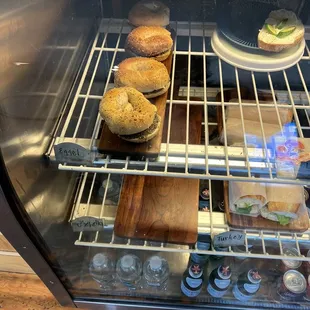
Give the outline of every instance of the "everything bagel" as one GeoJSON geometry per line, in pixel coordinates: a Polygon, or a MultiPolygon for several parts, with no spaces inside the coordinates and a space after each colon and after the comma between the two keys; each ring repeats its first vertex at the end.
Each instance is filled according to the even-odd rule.
{"type": "Polygon", "coordinates": [[[99,107],[99,113],[104,120],[111,131],[127,141],[138,143],[146,142],[155,136],[159,130],[161,121],[159,115],[157,118],[157,110],[156,106],[150,103],[140,92],[133,88],[129,87],[122,87],[109,90],[104,96],[99,107]]]}
{"type": "Polygon", "coordinates": [[[153,26],[148,27],[142,26],[131,31],[128,36],[125,45],[126,51],[136,56],[147,57],[160,61],[167,59],[171,52],[171,49],[173,45],[173,41],[171,35],[169,31],[161,27],[153,26]]]}
{"type": "Polygon", "coordinates": [[[115,71],[114,82],[117,87],[127,86],[132,87],[143,93],[146,98],[153,98],[158,96],[166,92],[170,85],[170,78],[167,70],[165,66],[161,63],[153,59],[146,58],[140,57],[130,58],[126,59],[119,64],[117,73],[115,71]]]}

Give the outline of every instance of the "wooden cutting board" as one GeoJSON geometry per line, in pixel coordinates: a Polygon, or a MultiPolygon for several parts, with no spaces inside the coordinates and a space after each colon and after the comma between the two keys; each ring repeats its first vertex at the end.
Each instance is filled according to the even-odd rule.
{"type": "Polygon", "coordinates": [[[190,179],[178,178],[152,177],[136,176],[126,176],[124,179],[123,187],[120,201],[114,226],[114,231],[117,236],[131,238],[181,244],[194,244],[197,240],[198,210],[199,181],[190,179]]]}
{"type": "MultiPolygon", "coordinates": [[[[139,144],[133,143],[128,142],[122,139],[117,135],[113,134],[104,122],[98,146],[98,152],[106,154],[120,156],[136,156],[141,157],[154,158],[158,157],[160,150],[165,117],[166,105],[167,97],[169,92],[167,91],[166,93],[160,96],[150,100],[157,108],[157,112],[161,119],[162,120],[160,129],[158,134],[154,138],[147,142],[139,144]]],[[[171,70],[172,58],[172,53],[163,63],[166,67],[170,75],[171,70]]]]}
{"type": "Polygon", "coordinates": [[[252,217],[230,213],[229,208],[229,199],[228,182],[224,182],[224,196],[225,212],[228,225],[233,228],[238,229],[255,229],[267,231],[276,231],[299,232],[303,232],[307,230],[309,226],[309,218],[307,210],[304,204],[300,206],[298,213],[298,218],[287,225],[283,226],[278,223],[264,218],[260,216],[256,217],[252,217]]]}
{"type": "MultiPolygon", "coordinates": [[[[125,176],[122,188],[120,200],[114,226],[114,231],[117,236],[128,238],[133,238],[180,244],[194,244],[197,240],[198,212],[199,186],[199,180],[179,178],[174,178],[143,176],[125,176]]],[[[185,139],[186,117],[186,106],[176,105],[173,110],[171,128],[170,143],[184,143],[185,139]]],[[[201,135],[202,107],[196,106],[191,108],[190,119],[190,138],[189,142],[192,144],[199,144],[201,135]]]]}

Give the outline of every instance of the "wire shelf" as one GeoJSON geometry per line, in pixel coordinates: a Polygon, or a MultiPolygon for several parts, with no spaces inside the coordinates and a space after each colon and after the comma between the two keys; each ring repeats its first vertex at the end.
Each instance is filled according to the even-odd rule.
{"type": "MultiPolygon", "coordinates": [[[[241,230],[246,235],[244,252],[235,251],[230,247],[224,250],[212,247],[210,250],[200,250],[197,245],[189,246],[148,241],[141,240],[120,238],[114,235],[113,228],[114,221],[117,209],[117,204],[111,206],[107,198],[107,192],[111,178],[111,174],[107,174],[107,183],[101,199],[93,203],[91,201],[96,194],[94,187],[101,175],[94,173],[84,173],[81,177],[72,213],[69,222],[73,222],[79,219],[92,218],[103,222],[103,227],[91,231],[86,227],[79,232],[79,236],[74,245],[107,248],[116,248],[132,250],[143,250],[186,253],[194,253],[210,255],[242,257],[272,259],[292,259],[302,261],[310,261],[310,257],[306,257],[306,254],[309,249],[310,234],[310,230],[303,233],[293,233],[258,230],[251,229],[241,230]],[[293,247],[297,249],[299,256],[290,257],[283,254],[283,249],[287,247],[293,247]],[[251,246],[255,247],[255,250],[251,251],[251,246]]],[[[205,212],[199,211],[198,220],[198,231],[199,235],[209,235],[213,238],[216,234],[234,230],[227,225],[224,213],[215,211],[214,201],[213,196],[216,192],[213,181],[208,180],[208,186],[210,194],[210,212],[205,212]]]]}
{"type": "MultiPolygon", "coordinates": [[[[180,59],[185,57],[187,76],[179,91],[185,99],[176,99],[172,92],[167,101],[168,127],[167,142],[161,144],[160,154],[156,160],[138,159],[127,157],[122,159],[97,153],[97,147],[102,121],[98,111],[98,105],[104,93],[113,86],[112,68],[126,57],[124,46],[126,37],[131,29],[126,20],[110,19],[103,19],[93,43],[68,113],[64,118],[60,134],[54,139],[54,145],[69,142],[91,151],[94,155],[91,161],[73,161],[59,162],[59,169],[83,172],[181,177],[217,180],[235,180],[283,183],[310,184],[310,180],[305,177],[307,171],[295,179],[279,176],[274,153],[269,147],[262,119],[262,109],[258,95],[260,91],[268,91],[274,99],[263,106],[273,108],[278,116],[278,125],[284,130],[278,113],[284,108],[289,108],[292,112],[299,138],[308,138],[310,131],[310,98],[307,86],[309,82],[304,70],[308,71],[310,52],[307,44],[305,53],[300,62],[290,69],[275,73],[265,73],[247,72],[227,64],[220,60],[212,50],[209,40],[216,26],[210,23],[186,22],[171,22],[171,27],[176,33],[173,54],[171,81],[171,89],[176,86],[178,76],[176,65],[180,59]],[[188,140],[183,144],[170,143],[172,106],[181,104],[186,106],[188,115],[192,105],[201,105],[203,109],[203,145],[189,145],[188,140]],[[227,106],[238,106],[242,115],[244,107],[255,107],[259,118],[258,124],[262,134],[262,145],[258,148],[247,144],[244,120],[241,116],[241,124],[244,142],[242,146],[230,146],[227,139],[225,110],[227,106]],[[221,108],[223,125],[223,145],[210,140],[211,127],[217,126],[217,122],[209,117],[217,108],[221,108]],[[225,102],[223,93],[228,84],[233,84],[238,93],[238,102],[225,102]],[[193,58],[201,60],[201,79],[199,86],[193,85],[196,78],[193,74],[193,58]],[[241,89],[245,85],[253,89],[255,96],[254,102],[241,99],[241,89]],[[216,81],[209,82],[207,77],[210,70],[216,77],[216,81]],[[290,83],[293,70],[298,80],[290,83]],[[220,93],[220,101],[215,101],[216,93],[220,93]],[[298,91],[293,91],[297,82],[300,87],[298,91]],[[280,79],[283,85],[278,89],[280,79]],[[190,99],[194,95],[195,101],[190,99]]],[[[49,155],[51,160],[55,160],[55,151],[51,148],[49,155]]],[[[188,116],[186,122],[187,138],[189,131],[189,121],[188,116]]],[[[306,29],[306,40],[310,38],[308,29],[306,29]]]]}

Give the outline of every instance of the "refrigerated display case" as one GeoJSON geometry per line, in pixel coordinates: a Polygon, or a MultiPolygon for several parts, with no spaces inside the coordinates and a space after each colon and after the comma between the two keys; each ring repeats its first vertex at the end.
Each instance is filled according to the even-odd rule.
{"type": "MultiPolygon", "coordinates": [[[[102,152],[102,141],[106,141],[104,122],[99,113],[99,105],[104,94],[114,87],[114,73],[120,62],[127,58],[126,39],[134,26],[128,22],[128,13],[138,0],[76,0],[46,1],[13,0],[0,2],[0,58],[1,62],[0,141],[1,151],[0,230],[45,283],[62,305],[90,308],[140,308],[283,309],[310,309],[309,274],[310,233],[308,216],[310,176],[309,162],[283,159],[279,154],[283,143],[294,141],[307,154],[310,125],[309,117],[310,53],[310,7],[308,1],[266,0],[165,0],[161,1],[170,9],[170,22],[167,27],[174,41],[170,58],[170,89],[165,96],[163,131],[157,156],[132,152],[130,143],[123,152],[102,152]],[[229,188],[234,181],[260,183],[302,188],[304,197],[300,204],[302,220],[284,228],[280,225],[258,224],[252,219],[236,224],[230,211],[229,188]],[[272,53],[263,52],[257,48],[254,37],[247,42],[235,39],[242,33],[253,33],[251,26],[266,19],[270,11],[279,9],[293,11],[305,26],[305,40],[286,54],[284,62],[272,53]],[[134,254],[142,265],[153,255],[168,261],[169,277],[163,272],[164,285],[154,284],[147,275],[147,267],[138,267],[139,278],[136,284],[128,283],[117,269],[124,255],[130,255],[122,266],[130,265],[134,254]],[[224,295],[216,298],[207,289],[212,271],[223,265],[231,268],[231,279],[224,295]],[[190,298],[181,289],[181,283],[190,277],[190,263],[198,259],[203,275],[198,296],[190,298]],[[251,297],[236,298],[236,286],[246,284],[243,274],[254,268],[259,272],[253,275],[262,279],[251,297]],[[243,242],[229,241],[220,245],[214,241],[224,233],[240,237],[243,242]],[[236,128],[229,127],[228,116],[234,106],[240,115],[236,128]],[[272,124],[278,129],[270,135],[264,119],[273,113],[272,124]],[[110,281],[95,268],[105,263],[110,281]],[[287,270],[295,270],[288,279],[282,277],[287,270]],[[157,213],[157,222],[148,222],[157,213]],[[233,140],[237,131],[241,140],[233,140]],[[290,120],[285,123],[282,119],[283,114],[290,120]],[[289,283],[298,290],[288,290],[289,283]],[[221,43],[230,49],[220,50],[221,43]],[[305,278],[305,282],[298,276],[299,271],[305,278]]],[[[157,258],[152,260],[152,267],[162,265],[157,258]]]]}

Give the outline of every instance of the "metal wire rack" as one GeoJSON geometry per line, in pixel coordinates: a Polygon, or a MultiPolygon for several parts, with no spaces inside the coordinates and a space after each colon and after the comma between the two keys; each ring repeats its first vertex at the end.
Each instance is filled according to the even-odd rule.
{"type": "MultiPolygon", "coordinates": [[[[307,46],[301,61],[293,69],[285,70],[277,74],[277,79],[281,79],[286,89],[278,90],[272,73],[264,73],[246,72],[231,66],[220,60],[212,50],[210,43],[210,38],[215,26],[214,24],[204,24],[196,22],[172,22],[171,27],[176,32],[173,53],[171,80],[171,88],[174,89],[176,78],[176,64],[180,57],[185,57],[187,61],[187,80],[181,89],[186,98],[183,100],[175,99],[172,92],[167,101],[168,124],[167,143],[162,143],[159,156],[155,161],[147,160],[138,160],[128,157],[121,159],[108,155],[103,155],[96,152],[102,119],[98,113],[98,105],[103,95],[113,84],[112,72],[113,67],[126,57],[124,46],[125,38],[131,29],[126,20],[108,19],[103,19],[101,25],[92,45],[84,70],[81,75],[68,115],[63,120],[63,126],[59,135],[54,138],[55,146],[67,142],[82,146],[86,150],[90,150],[94,155],[91,161],[69,162],[59,162],[59,169],[84,172],[134,174],[208,179],[245,180],[288,183],[310,184],[310,180],[300,179],[288,179],[277,176],[277,168],[274,155],[268,147],[261,114],[261,107],[258,95],[262,83],[272,95],[273,100],[263,107],[273,107],[278,115],[281,108],[288,108],[292,110],[299,137],[308,136],[310,125],[309,115],[310,103],[310,96],[307,88],[308,78],[304,76],[304,68],[308,66],[310,58],[310,52],[307,46]],[[263,142],[261,147],[250,147],[246,141],[246,135],[243,117],[241,122],[244,138],[244,145],[238,147],[230,146],[227,142],[227,135],[225,123],[225,110],[228,105],[239,106],[241,113],[244,107],[251,106],[257,109],[263,142]],[[170,142],[172,106],[177,104],[185,105],[187,109],[186,128],[187,132],[185,144],[174,144],[170,142]],[[203,137],[204,144],[191,146],[188,142],[189,124],[189,112],[192,105],[199,105],[203,107],[204,124],[203,137]],[[209,139],[210,127],[217,123],[209,119],[210,111],[219,107],[222,111],[224,144],[211,145],[209,139]],[[202,59],[202,81],[199,87],[200,96],[198,101],[192,101],[191,96],[195,90],[191,74],[193,56],[202,59]],[[238,92],[238,102],[225,102],[223,93],[228,80],[234,84],[238,92]],[[254,91],[255,97],[255,103],[242,100],[240,93],[241,83],[245,80],[254,91]],[[291,76],[291,70],[295,70],[302,88],[298,91],[293,91],[289,81],[291,76]],[[217,77],[217,81],[208,85],[207,76],[211,68],[217,77]],[[221,102],[216,101],[215,96],[218,91],[221,96],[221,102]],[[87,130],[83,129],[83,124],[88,121],[87,130]]],[[[49,153],[51,159],[56,160],[52,146],[49,153]]],[[[280,128],[284,127],[278,118],[280,128]]],[[[309,38],[308,31],[305,39],[309,38]]]]}
{"type": "MultiPolygon", "coordinates": [[[[120,238],[114,235],[113,230],[113,225],[117,208],[116,204],[111,207],[107,201],[107,195],[111,174],[107,174],[107,183],[101,200],[96,203],[91,203],[91,199],[96,194],[94,190],[99,174],[84,173],[81,178],[72,213],[69,221],[72,223],[80,217],[82,219],[91,217],[103,221],[103,227],[91,231],[87,228],[79,232],[79,236],[75,243],[76,245],[85,246],[107,248],[116,248],[132,250],[143,250],[186,253],[195,253],[211,255],[273,259],[292,259],[302,261],[310,261],[310,257],[306,257],[306,254],[309,249],[310,229],[304,233],[293,233],[251,230],[243,230],[246,237],[244,251],[235,251],[231,247],[223,249],[213,247],[208,251],[198,249],[197,244],[192,247],[188,246],[156,242],[120,238]],[[283,249],[288,246],[296,248],[299,254],[299,257],[288,257],[283,254],[283,249]],[[251,245],[255,246],[255,251],[251,251],[251,245]],[[84,195],[84,202],[80,199],[84,195]]],[[[231,230],[227,224],[224,213],[213,211],[216,206],[213,205],[214,186],[213,181],[208,180],[208,184],[210,195],[210,212],[199,212],[198,221],[198,231],[201,235],[206,234],[212,237],[220,233],[231,230]]]]}

